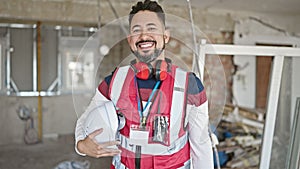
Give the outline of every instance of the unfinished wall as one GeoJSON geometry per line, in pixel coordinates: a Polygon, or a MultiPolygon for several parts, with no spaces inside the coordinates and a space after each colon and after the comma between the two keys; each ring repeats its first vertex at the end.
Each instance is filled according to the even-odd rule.
{"type": "MultiPolygon", "coordinates": [[[[216,68],[217,65],[214,57],[207,56],[206,59],[206,66],[215,67],[213,70],[216,78],[214,79],[215,86],[210,92],[212,93],[207,95],[215,95],[214,98],[219,100],[224,98],[220,98],[220,93],[226,93],[225,102],[226,103],[232,103],[232,83],[233,81],[232,76],[234,72],[233,58],[232,56],[224,55],[220,55],[219,57],[223,67],[216,68]],[[220,86],[217,84],[224,84],[227,86],[220,86]],[[219,80],[225,80],[225,83],[224,83],[219,80]]],[[[208,36],[211,41],[212,44],[233,44],[233,32],[222,32],[216,33],[218,32],[211,32],[213,33],[208,33],[208,36]]],[[[206,77],[209,78],[209,76],[207,73],[206,77]]]]}
{"type": "MultiPolygon", "coordinates": [[[[20,119],[17,112],[20,106],[25,106],[29,108],[32,112],[32,116],[34,119],[34,128],[38,131],[39,125],[37,121],[38,117],[37,106],[37,97],[17,97],[9,96],[11,97],[4,96],[0,96],[0,106],[1,110],[0,117],[1,121],[0,126],[2,129],[2,135],[0,138],[0,144],[19,143],[23,143],[23,139],[25,128],[26,122],[20,119]]],[[[44,137],[48,137],[55,138],[62,134],[69,134],[73,132],[75,127],[75,123],[77,119],[77,115],[74,108],[72,95],[65,95],[61,96],[43,97],[43,104],[42,117],[43,125],[42,123],[43,133],[44,137]]],[[[91,96],[87,95],[81,95],[81,99],[90,99],[91,96]]],[[[82,107],[83,110],[86,107],[82,107]]]]}
{"type": "MultiPolygon", "coordinates": [[[[0,0],[1,5],[0,10],[0,21],[3,23],[35,23],[39,21],[46,24],[53,24],[91,26],[97,26],[98,16],[97,5],[94,1],[83,4],[78,1],[78,3],[71,3],[71,1],[40,1],[30,0],[26,1],[18,0],[9,0],[11,1],[0,0]]],[[[300,29],[299,16],[286,15],[282,16],[268,14],[252,13],[248,13],[236,11],[215,11],[199,10],[193,7],[194,21],[198,29],[213,43],[233,44],[234,24],[242,18],[247,18],[250,16],[254,16],[272,23],[281,28],[285,29],[289,32],[297,33],[300,29]]],[[[43,133],[45,137],[55,136],[63,134],[73,133],[76,119],[76,111],[80,112],[83,111],[92,94],[86,95],[77,95],[76,98],[82,99],[83,105],[75,110],[74,108],[72,95],[67,95],[47,97],[43,97],[43,133]]],[[[17,116],[16,111],[20,105],[26,105],[34,110],[35,123],[37,120],[37,98],[33,97],[14,97],[0,96],[0,126],[3,130],[3,134],[0,138],[0,144],[7,144],[13,142],[23,143],[24,126],[26,125],[17,116]]],[[[216,90],[212,91],[207,95],[218,95],[218,92],[222,92],[227,91],[226,102],[230,103],[232,99],[232,93],[231,89],[232,83],[232,74],[234,70],[233,60],[231,56],[220,56],[224,69],[220,68],[216,73],[217,74],[224,71],[226,79],[226,86],[220,86],[220,91],[216,90]]],[[[115,20],[114,15],[106,2],[101,5],[101,23],[103,24],[115,20]]],[[[166,12],[175,16],[179,16],[189,22],[188,12],[187,8],[175,7],[167,7],[166,12]]],[[[130,5],[122,3],[116,6],[119,16],[126,16],[130,5]]],[[[181,25],[181,33],[189,33],[182,35],[187,41],[191,42],[190,28],[185,25],[181,25]]],[[[113,57],[105,61],[104,65],[111,63],[116,64],[123,59],[119,58],[113,57]]],[[[122,51],[122,56],[128,56],[128,50],[124,48],[125,44],[120,46],[115,47],[117,51],[122,51]]],[[[173,46],[174,53],[183,54],[188,54],[184,50],[180,51],[176,46],[173,46]]],[[[103,69],[108,72],[114,68],[110,64],[108,67],[103,69]]],[[[45,72],[52,69],[49,65],[45,65],[45,72]]],[[[114,31],[106,37],[115,36],[114,31]]],[[[207,64],[214,65],[208,58],[207,64]]],[[[52,53],[46,57],[53,57],[52,53]]],[[[48,58],[43,61],[49,63],[48,58]]],[[[50,82],[54,79],[51,73],[51,78],[50,82]]],[[[178,40],[184,41],[182,38],[178,40]]]]}

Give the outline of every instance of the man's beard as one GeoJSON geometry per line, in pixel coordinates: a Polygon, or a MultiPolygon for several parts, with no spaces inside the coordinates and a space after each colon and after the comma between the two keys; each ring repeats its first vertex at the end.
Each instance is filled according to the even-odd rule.
{"type": "MultiPolygon", "coordinates": [[[[155,48],[153,52],[154,53],[148,54],[143,54],[145,55],[140,54],[137,50],[135,51],[134,52],[131,48],[132,53],[136,56],[139,61],[146,63],[151,63],[153,61],[161,54],[165,47],[165,43],[162,44],[164,44],[162,49],[155,48]]],[[[156,43],[155,41],[155,45],[156,47],[156,43]]]]}
{"type": "Polygon", "coordinates": [[[152,52],[154,53],[142,55],[137,51],[133,51],[132,49],[133,54],[136,56],[139,61],[146,63],[151,63],[153,61],[162,53],[163,49],[156,49],[152,52]]]}

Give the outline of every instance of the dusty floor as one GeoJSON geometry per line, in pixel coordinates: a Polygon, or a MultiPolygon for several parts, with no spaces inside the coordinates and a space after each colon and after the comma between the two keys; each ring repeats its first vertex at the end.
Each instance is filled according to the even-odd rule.
{"type": "Polygon", "coordinates": [[[72,136],[61,136],[57,139],[49,139],[45,140],[41,143],[36,144],[32,145],[21,144],[7,145],[0,145],[0,169],[53,169],[57,166],[62,162],[67,161],[83,161],[88,160],[90,163],[90,169],[109,169],[111,160],[111,158],[104,158],[98,159],[87,157],[82,157],[76,154],[74,150],[74,140],[72,136]]]}

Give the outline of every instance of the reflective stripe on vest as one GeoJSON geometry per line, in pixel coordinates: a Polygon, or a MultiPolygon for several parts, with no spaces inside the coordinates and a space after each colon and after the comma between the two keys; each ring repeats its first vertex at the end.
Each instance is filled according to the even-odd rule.
{"type": "Polygon", "coordinates": [[[110,92],[109,91],[111,98],[111,99],[115,105],[116,105],[119,98],[122,90],[122,86],[125,80],[126,76],[127,73],[129,68],[131,67],[129,66],[123,66],[125,67],[120,67],[118,68],[116,73],[114,73],[114,75],[112,79],[113,82],[117,81],[116,82],[118,83],[112,83],[110,90],[109,88],[110,92]]]}
{"type": "MultiPolygon", "coordinates": [[[[188,140],[188,135],[186,132],[186,134],[176,140],[177,141],[172,142],[170,146],[166,146],[159,144],[147,144],[147,145],[142,147],[141,152],[142,154],[161,155],[170,155],[176,153],[180,150],[187,144],[188,140]]],[[[136,150],[136,146],[129,143],[129,138],[126,137],[122,135],[120,135],[120,138],[121,146],[126,149],[132,152],[135,152],[136,150]]]]}
{"type": "Polygon", "coordinates": [[[185,96],[185,88],[186,82],[187,72],[186,72],[179,68],[177,68],[176,71],[175,75],[173,92],[172,103],[170,117],[170,128],[172,129],[170,133],[170,142],[175,141],[177,138],[178,140],[180,130],[182,126],[177,124],[182,124],[182,121],[185,119],[182,119],[183,114],[182,113],[186,111],[183,110],[184,106],[185,96]],[[177,113],[180,112],[182,112],[181,113],[177,113]]]}

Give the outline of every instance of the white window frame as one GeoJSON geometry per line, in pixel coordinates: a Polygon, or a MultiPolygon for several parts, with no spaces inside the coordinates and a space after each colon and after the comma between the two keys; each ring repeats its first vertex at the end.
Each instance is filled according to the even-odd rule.
{"type": "MultiPolygon", "coordinates": [[[[264,169],[269,168],[272,150],[273,139],[276,120],[277,109],[278,105],[279,96],[282,74],[284,58],[286,56],[296,57],[300,58],[300,48],[284,47],[257,46],[235,45],[210,44],[205,44],[201,43],[199,53],[200,60],[205,60],[205,56],[210,54],[215,55],[230,55],[253,56],[274,56],[272,68],[271,78],[269,87],[269,91],[266,116],[265,123],[262,146],[261,150],[260,163],[260,169],[264,169]]],[[[201,78],[203,78],[204,67],[202,66],[200,71],[202,75],[201,74],[201,78]]],[[[201,65],[200,61],[199,63],[197,64],[201,65]]]]}

